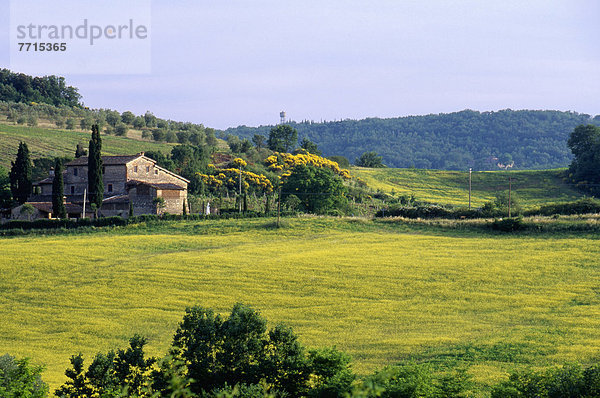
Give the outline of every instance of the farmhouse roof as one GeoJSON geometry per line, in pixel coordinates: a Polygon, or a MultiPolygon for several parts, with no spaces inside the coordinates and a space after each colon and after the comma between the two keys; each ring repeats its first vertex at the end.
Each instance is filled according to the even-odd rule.
{"type": "Polygon", "coordinates": [[[44,179],[35,183],[34,184],[34,185],[51,184],[53,183],[53,177],[48,177],[44,179]]]}
{"type": "Polygon", "coordinates": [[[132,180],[128,182],[128,186],[146,185],[158,190],[184,190],[185,188],[179,185],[172,183],[158,183],[148,182],[136,180],[132,180]]]}
{"type": "MultiPolygon", "coordinates": [[[[47,213],[51,213],[53,207],[52,202],[26,202],[38,210],[47,213]]],[[[72,203],[66,203],[65,208],[67,213],[82,213],[82,206],[72,203]]]]}
{"type": "MultiPolygon", "coordinates": [[[[105,156],[102,156],[103,165],[124,165],[140,157],[144,156],[141,152],[140,154],[132,155],[105,156]]],[[[82,156],[72,161],[67,163],[66,166],[88,166],[88,156],[82,156]]],[[[154,159],[146,158],[147,159],[155,163],[154,159]]]]}
{"type": "Polygon", "coordinates": [[[114,196],[104,199],[102,203],[129,203],[129,199],[128,195],[117,195],[115,196],[114,196]]]}

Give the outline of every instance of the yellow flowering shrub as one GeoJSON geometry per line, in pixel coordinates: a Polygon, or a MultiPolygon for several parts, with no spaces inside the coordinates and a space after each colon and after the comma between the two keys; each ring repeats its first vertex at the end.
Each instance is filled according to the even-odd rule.
{"type": "MultiPolygon", "coordinates": [[[[237,188],[239,183],[240,169],[234,168],[230,168],[226,169],[216,169],[218,175],[197,173],[202,179],[205,184],[212,187],[217,188],[224,186],[231,189],[237,188]]],[[[242,170],[241,172],[242,178],[242,184],[245,190],[252,186],[267,193],[273,192],[273,186],[270,180],[264,175],[242,170]]]]}
{"type": "Polygon", "coordinates": [[[298,165],[306,165],[329,168],[337,174],[345,179],[350,179],[351,177],[350,172],[346,169],[340,168],[337,162],[332,161],[323,157],[308,153],[306,154],[299,154],[295,155],[288,153],[280,153],[276,152],[265,159],[265,164],[272,170],[287,170],[298,165]]]}
{"type": "Polygon", "coordinates": [[[236,158],[233,160],[233,164],[238,168],[247,166],[246,160],[245,162],[242,158],[236,158]]]}

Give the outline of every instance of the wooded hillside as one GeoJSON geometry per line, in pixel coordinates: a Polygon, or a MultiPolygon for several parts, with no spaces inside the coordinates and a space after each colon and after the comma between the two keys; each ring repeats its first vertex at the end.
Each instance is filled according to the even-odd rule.
{"type": "MultiPolygon", "coordinates": [[[[307,137],[318,145],[325,156],[342,155],[353,161],[365,151],[375,151],[383,156],[383,161],[387,166],[403,168],[409,167],[433,169],[462,170],[472,167],[477,170],[498,170],[498,164],[511,165],[516,169],[539,169],[567,167],[571,161],[572,155],[566,144],[569,134],[577,125],[590,123],[600,125],[600,115],[594,118],[589,115],[572,112],[523,110],[518,111],[508,110],[493,112],[482,112],[466,110],[456,113],[383,119],[375,118],[317,123],[309,121],[289,123],[299,131],[299,138],[307,137]]],[[[250,138],[256,133],[267,135],[272,126],[261,126],[256,128],[242,126],[228,129],[224,133],[250,138]]]]}

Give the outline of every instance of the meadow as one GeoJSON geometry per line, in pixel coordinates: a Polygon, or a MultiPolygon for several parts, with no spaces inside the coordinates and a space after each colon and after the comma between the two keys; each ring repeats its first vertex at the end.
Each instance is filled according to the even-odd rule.
{"type": "MultiPolygon", "coordinates": [[[[74,157],[76,145],[81,144],[87,149],[90,138],[90,132],[85,132],[74,130],[53,129],[46,127],[32,127],[0,123],[0,166],[10,169],[10,162],[14,161],[20,141],[27,143],[32,158],[44,157],[67,156],[74,157]]],[[[102,135],[103,142],[102,153],[106,155],[135,154],[144,151],[157,150],[169,154],[174,144],[137,140],[132,138],[106,135],[102,135]]]]}
{"type": "MultiPolygon", "coordinates": [[[[497,194],[509,191],[509,178],[512,179],[512,192],[517,195],[519,202],[524,209],[541,206],[547,204],[573,201],[584,196],[564,180],[565,169],[554,169],[552,170],[476,171],[472,172],[472,206],[479,207],[490,201],[494,200],[497,194]]],[[[468,189],[469,175],[468,171],[453,171],[414,169],[403,169],[387,168],[375,169],[352,167],[351,173],[364,180],[371,188],[390,193],[413,196],[418,200],[435,203],[468,207],[468,189]]]]}
{"type": "Polygon", "coordinates": [[[509,371],[526,367],[541,368],[570,361],[597,362],[600,345],[600,270],[597,266],[600,246],[597,235],[544,233],[510,234],[413,226],[402,222],[346,218],[304,217],[284,219],[284,228],[276,229],[270,219],[190,221],[100,229],[90,233],[22,236],[0,238],[0,353],[32,357],[34,362],[47,365],[44,377],[54,388],[63,382],[70,355],[82,352],[90,362],[96,352],[125,346],[135,332],[149,337],[149,354],[163,356],[186,306],[204,305],[226,314],[235,302],[247,303],[260,311],[272,325],[281,321],[292,326],[304,344],[310,347],[334,346],[352,355],[355,371],[362,376],[386,365],[410,360],[431,362],[441,367],[468,367],[484,397],[487,387],[507,377],[509,371]]]}

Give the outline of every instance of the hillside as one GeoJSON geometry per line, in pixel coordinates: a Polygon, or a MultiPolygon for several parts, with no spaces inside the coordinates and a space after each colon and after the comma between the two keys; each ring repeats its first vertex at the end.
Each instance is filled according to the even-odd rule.
{"type": "MultiPolygon", "coordinates": [[[[591,123],[600,124],[600,115],[593,118],[589,115],[570,112],[519,110],[521,111],[505,110],[494,112],[481,112],[466,110],[456,113],[383,119],[375,118],[316,123],[309,121],[289,123],[298,130],[300,139],[307,137],[318,145],[326,156],[343,155],[352,162],[365,151],[375,151],[382,155],[384,163],[390,167],[409,167],[450,170],[467,170],[470,166],[477,170],[497,170],[499,162],[505,164],[514,163],[513,169],[549,169],[569,166],[572,156],[566,144],[569,133],[578,125],[591,123]]],[[[228,129],[224,133],[251,139],[255,133],[267,136],[272,126],[249,127],[242,126],[228,129]]]]}
{"type": "MultiPolygon", "coordinates": [[[[563,180],[564,169],[548,170],[500,171],[472,172],[472,206],[479,207],[489,201],[493,201],[497,194],[509,190],[509,177],[512,181],[512,191],[523,208],[529,208],[548,204],[572,201],[585,196],[582,192],[576,190],[569,184],[563,180]]],[[[460,171],[425,170],[421,169],[395,169],[391,168],[373,169],[353,167],[351,173],[363,179],[371,188],[380,190],[384,192],[410,196],[414,196],[418,200],[435,203],[462,206],[468,206],[468,187],[469,173],[460,171]]]]}
{"type": "MultiPolygon", "coordinates": [[[[55,129],[57,128],[30,127],[4,124],[0,124],[0,166],[10,169],[10,162],[14,160],[18,149],[18,145],[20,141],[27,143],[33,158],[42,157],[67,156],[73,157],[77,144],[82,144],[86,149],[90,138],[90,133],[81,131],[55,129]]],[[[133,154],[143,151],[158,150],[168,154],[174,144],[156,142],[109,135],[102,135],[103,145],[102,151],[104,155],[133,154]]]]}

